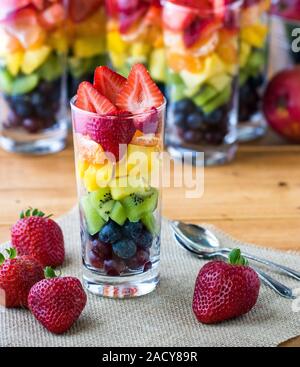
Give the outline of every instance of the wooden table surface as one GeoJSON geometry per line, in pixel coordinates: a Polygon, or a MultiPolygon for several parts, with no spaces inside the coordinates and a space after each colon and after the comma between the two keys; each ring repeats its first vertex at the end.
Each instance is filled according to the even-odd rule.
{"type": "MultiPolygon", "coordinates": [[[[265,140],[254,145],[247,145],[240,148],[236,159],[232,164],[220,167],[205,168],[205,189],[203,197],[199,199],[186,199],[183,188],[172,188],[164,190],[163,201],[163,215],[169,218],[184,220],[190,222],[208,222],[213,224],[241,240],[255,243],[259,245],[287,250],[300,250],[300,145],[285,145],[272,139],[265,140]]],[[[16,220],[21,209],[28,206],[37,207],[48,213],[52,213],[57,217],[65,213],[76,204],[76,192],[72,144],[66,150],[54,156],[32,157],[10,154],[0,151],[0,241],[9,240],[9,228],[16,220]]],[[[284,344],[290,346],[300,346],[300,337],[284,344]]]]}

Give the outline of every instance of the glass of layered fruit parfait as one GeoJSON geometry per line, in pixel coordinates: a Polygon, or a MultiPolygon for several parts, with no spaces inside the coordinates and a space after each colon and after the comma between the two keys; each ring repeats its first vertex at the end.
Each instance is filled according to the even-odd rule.
{"type": "Polygon", "coordinates": [[[205,165],[220,164],[229,161],[234,157],[237,146],[237,136],[236,132],[237,118],[238,74],[238,56],[239,20],[241,1],[235,1],[226,5],[211,1],[200,1],[170,0],[164,2],[163,14],[164,36],[168,73],[167,77],[168,115],[166,139],[171,156],[181,158],[183,152],[204,152],[205,165]]]}
{"type": "Polygon", "coordinates": [[[116,298],[135,297],[151,292],[157,285],[159,277],[158,272],[160,249],[160,153],[163,148],[163,133],[165,106],[165,100],[162,94],[142,64],[136,64],[132,68],[127,79],[104,66],[98,67],[95,71],[94,84],[83,82],[79,86],[77,95],[71,102],[80,211],[82,254],[84,269],[84,284],[89,291],[99,295],[116,298]]]}
{"type": "Polygon", "coordinates": [[[108,19],[107,24],[107,47],[111,63],[114,69],[124,76],[127,76],[132,65],[136,63],[142,63],[147,66],[152,77],[162,90],[165,80],[165,61],[161,19],[161,6],[159,0],[106,0],[106,6],[108,19]]]}
{"type": "Polygon", "coordinates": [[[86,1],[78,0],[67,0],[68,15],[66,23],[66,27],[68,38],[69,47],[68,66],[68,89],[70,98],[76,93],[79,83],[84,80],[92,82],[94,69],[99,65],[106,64],[106,18],[105,13],[104,0],[90,0],[86,1]]]}
{"type": "Polygon", "coordinates": [[[263,136],[266,131],[266,125],[261,110],[262,96],[266,82],[265,77],[267,70],[267,64],[268,56],[267,52],[269,21],[268,12],[270,8],[271,0],[244,0],[241,16],[241,31],[240,62],[240,74],[239,85],[240,89],[239,98],[239,114],[238,137],[239,141],[243,142],[253,140],[263,136]]]}
{"type": "Polygon", "coordinates": [[[57,152],[65,147],[67,131],[66,114],[66,101],[64,97],[65,50],[63,42],[65,38],[64,33],[65,8],[62,1],[19,0],[21,1],[7,1],[1,2],[0,9],[0,92],[1,116],[0,123],[2,135],[0,141],[3,148],[9,151],[26,153],[41,154],[57,152]]]}

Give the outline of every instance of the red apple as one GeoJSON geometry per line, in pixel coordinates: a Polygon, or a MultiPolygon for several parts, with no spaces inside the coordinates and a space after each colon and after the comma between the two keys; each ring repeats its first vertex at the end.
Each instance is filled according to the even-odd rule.
{"type": "Polygon", "coordinates": [[[263,100],[263,111],[267,120],[271,127],[281,135],[288,139],[288,140],[300,143],[300,67],[295,67],[295,68],[282,71],[275,75],[269,83],[265,92],[263,100]]]}
{"type": "Polygon", "coordinates": [[[272,13],[287,19],[292,20],[300,21],[300,0],[281,0],[273,3],[271,11],[272,13]]]}

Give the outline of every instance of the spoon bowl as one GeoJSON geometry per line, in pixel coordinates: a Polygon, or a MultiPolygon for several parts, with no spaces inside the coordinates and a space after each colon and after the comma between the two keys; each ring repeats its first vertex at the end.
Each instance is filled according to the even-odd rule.
{"type": "Polygon", "coordinates": [[[176,221],[171,221],[170,223],[171,227],[178,237],[182,239],[191,249],[199,253],[203,251],[206,253],[210,251],[213,252],[221,248],[220,242],[214,234],[210,231],[204,228],[197,225],[191,224],[187,224],[182,222],[176,221]]]}

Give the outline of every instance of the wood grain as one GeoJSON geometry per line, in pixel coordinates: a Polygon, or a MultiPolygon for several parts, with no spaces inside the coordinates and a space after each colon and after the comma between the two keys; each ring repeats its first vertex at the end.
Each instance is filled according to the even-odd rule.
{"type": "MultiPolygon", "coordinates": [[[[174,188],[164,189],[163,198],[163,215],[170,218],[183,220],[191,222],[208,222],[214,224],[240,240],[285,250],[300,250],[300,146],[292,145],[282,145],[282,141],[272,141],[265,140],[255,145],[246,145],[240,148],[236,160],[230,165],[205,169],[205,182],[204,195],[198,199],[187,199],[183,188],[174,188]]],[[[48,213],[52,213],[57,217],[67,212],[76,202],[76,192],[72,144],[66,150],[53,156],[37,157],[21,156],[0,151],[0,241],[9,240],[9,229],[16,219],[21,209],[28,206],[38,207],[48,213]]],[[[286,346],[300,346],[300,337],[283,344],[286,346]]]]}

